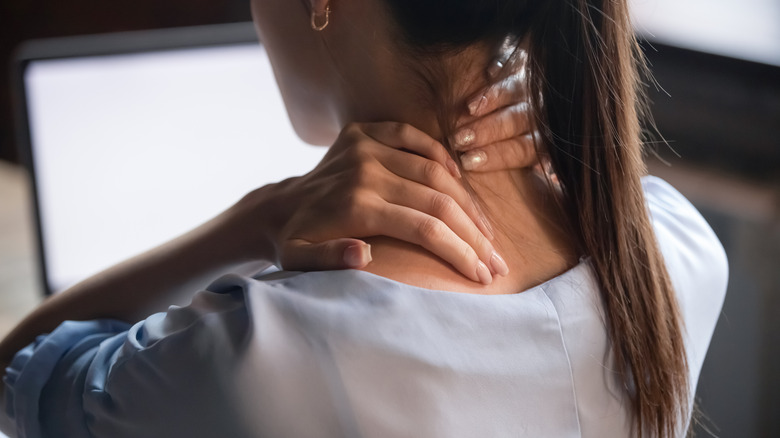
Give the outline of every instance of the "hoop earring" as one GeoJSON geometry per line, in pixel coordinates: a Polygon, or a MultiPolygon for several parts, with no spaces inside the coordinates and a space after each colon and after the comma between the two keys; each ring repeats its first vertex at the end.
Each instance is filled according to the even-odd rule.
{"type": "Polygon", "coordinates": [[[324,22],[320,25],[317,24],[317,15],[316,11],[312,10],[311,19],[311,26],[313,30],[318,31],[322,31],[328,26],[329,22],[329,18],[330,10],[329,5],[327,5],[324,14],[324,22]]]}

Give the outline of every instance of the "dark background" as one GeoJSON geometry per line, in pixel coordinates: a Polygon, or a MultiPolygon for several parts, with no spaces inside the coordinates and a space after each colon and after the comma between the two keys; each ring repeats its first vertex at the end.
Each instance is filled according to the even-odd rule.
{"type": "MultiPolygon", "coordinates": [[[[652,171],[667,179],[693,201],[713,227],[726,248],[730,263],[729,292],[702,372],[698,391],[704,426],[718,437],[780,437],[780,312],[780,68],[655,44],[644,47],[660,88],[649,87],[655,121],[668,144],[660,143],[655,147],[667,163],[653,162],[652,171]]],[[[13,48],[25,39],[244,21],[250,20],[248,1],[116,0],[111,2],[92,0],[1,0],[0,5],[0,121],[0,159],[17,161],[10,93],[10,65],[13,48]]],[[[711,436],[701,426],[697,436],[711,436]]]]}

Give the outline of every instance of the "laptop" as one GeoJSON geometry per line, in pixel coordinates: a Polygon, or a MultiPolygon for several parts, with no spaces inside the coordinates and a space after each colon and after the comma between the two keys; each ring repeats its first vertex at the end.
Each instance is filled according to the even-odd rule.
{"type": "Polygon", "coordinates": [[[26,43],[19,51],[14,70],[21,153],[32,178],[42,281],[45,295],[56,293],[104,269],[180,235],[220,213],[253,189],[310,171],[324,155],[325,148],[304,144],[292,129],[263,46],[259,44],[251,23],[233,24],[39,40],[26,43]]]}

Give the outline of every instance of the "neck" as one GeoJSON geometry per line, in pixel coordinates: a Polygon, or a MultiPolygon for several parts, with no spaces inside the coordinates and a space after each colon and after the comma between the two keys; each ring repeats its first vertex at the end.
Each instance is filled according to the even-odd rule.
{"type": "Polygon", "coordinates": [[[470,47],[451,55],[440,55],[423,60],[417,59],[412,63],[402,54],[403,50],[377,50],[376,46],[385,47],[381,44],[375,44],[369,49],[352,39],[352,43],[357,45],[349,49],[356,52],[373,50],[368,55],[351,58],[339,58],[340,90],[337,97],[341,107],[337,109],[337,117],[341,127],[352,121],[371,122],[394,121],[411,124],[441,142],[444,135],[436,109],[444,105],[454,116],[465,113],[467,98],[488,85],[484,69],[492,58],[487,54],[495,52],[488,47],[470,47]]]}
{"type": "Polygon", "coordinates": [[[577,263],[576,253],[549,201],[548,191],[540,177],[530,170],[521,170],[474,174],[469,179],[476,195],[480,199],[494,233],[493,245],[509,265],[510,274],[505,277],[495,277],[493,283],[487,286],[472,282],[458,273],[447,263],[420,247],[384,237],[367,239],[372,246],[373,262],[364,270],[405,283],[430,289],[480,294],[498,294],[515,293],[528,289],[562,273],[577,263]]]}
{"type": "MultiPolygon", "coordinates": [[[[530,169],[469,174],[467,178],[494,231],[494,246],[510,267],[510,276],[496,277],[489,287],[472,282],[453,270],[451,266],[421,247],[382,237],[367,239],[372,246],[373,261],[365,270],[393,279],[426,288],[474,293],[509,293],[521,291],[554,277],[577,263],[576,254],[562,230],[561,219],[551,212],[549,199],[544,195],[550,191],[530,169]]],[[[343,90],[341,102],[348,102],[339,110],[342,126],[351,121],[396,121],[410,123],[438,140],[443,136],[431,97],[431,92],[420,79],[420,72],[410,67],[399,55],[400,51],[377,50],[368,55],[351,58],[340,58],[343,90]]],[[[472,47],[436,61],[435,65],[419,65],[415,68],[432,67],[426,73],[436,72],[436,68],[449,72],[452,101],[456,105],[486,85],[484,71],[495,51],[488,47],[472,47]]],[[[361,45],[362,38],[351,38],[348,43],[358,45],[350,49],[354,53],[387,46],[379,44],[361,45]]]]}

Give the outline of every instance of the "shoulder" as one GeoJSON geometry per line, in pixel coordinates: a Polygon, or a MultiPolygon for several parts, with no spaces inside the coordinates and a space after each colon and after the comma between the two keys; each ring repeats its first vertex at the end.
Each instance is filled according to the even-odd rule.
{"type": "Polygon", "coordinates": [[[372,309],[390,305],[398,296],[396,292],[415,288],[383,277],[354,270],[340,270],[338,271],[318,271],[304,272],[282,271],[261,274],[253,278],[233,275],[226,276],[213,283],[209,289],[221,293],[237,288],[245,293],[250,314],[258,311],[264,306],[270,309],[300,310],[311,307],[326,307],[330,310],[343,309],[354,311],[359,308],[372,309]]]}
{"type": "Polygon", "coordinates": [[[725,298],[729,273],[727,256],[721,243],[709,224],[694,206],[679,192],[660,178],[649,176],[642,179],[650,217],[674,288],[677,294],[688,340],[689,364],[696,377],[701,366],[725,298]]]}
{"type": "Polygon", "coordinates": [[[676,287],[703,291],[707,290],[721,296],[725,293],[728,276],[728,262],[724,248],[712,229],[696,208],[679,192],[660,178],[650,176],[642,179],[649,212],[660,248],[676,287]]]}

